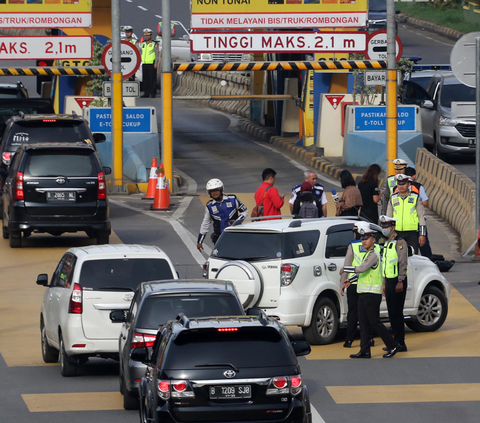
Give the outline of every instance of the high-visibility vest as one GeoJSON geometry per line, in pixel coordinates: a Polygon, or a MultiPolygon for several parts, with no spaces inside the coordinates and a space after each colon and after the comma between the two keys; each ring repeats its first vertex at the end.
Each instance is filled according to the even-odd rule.
{"type": "Polygon", "coordinates": [[[358,274],[357,293],[361,294],[364,293],[382,294],[383,288],[383,281],[381,267],[381,260],[379,254],[374,248],[365,254],[364,260],[371,254],[376,254],[378,258],[378,264],[375,269],[371,268],[364,272],[358,274]]]}
{"type": "Polygon", "coordinates": [[[398,219],[395,226],[396,231],[417,231],[419,228],[419,220],[416,208],[419,197],[418,194],[411,192],[404,198],[402,198],[399,193],[393,195],[390,199],[392,205],[393,213],[392,218],[398,219]]]}
{"type": "Polygon", "coordinates": [[[141,59],[143,64],[154,64],[155,62],[155,53],[156,43],[152,41],[148,42],[146,42],[142,43],[141,47],[142,47],[141,59]]]}
{"type": "Polygon", "coordinates": [[[134,45],[136,45],[138,42],[138,40],[133,38],[129,40],[124,39],[134,45]]]}
{"type": "Polygon", "coordinates": [[[395,187],[396,189],[397,183],[395,177],[395,175],[392,175],[387,178],[387,189],[389,190],[390,196],[394,193],[395,187]]]}
{"type": "MultiPolygon", "coordinates": [[[[364,248],[361,241],[359,240],[353,240],[355,241],[351,241],[351,243],[353,255],[351,266],[360,266],[362,263],[365,256],[368,251],[364,249],[364,248]]],[[[381,250],[380,246],[376,243],[375,244],[374,248],[380,255],[381,251],[381,250]]],[[[353,284],[357,284],[356,280],[355,282],[350,282],[353,284]]]]}

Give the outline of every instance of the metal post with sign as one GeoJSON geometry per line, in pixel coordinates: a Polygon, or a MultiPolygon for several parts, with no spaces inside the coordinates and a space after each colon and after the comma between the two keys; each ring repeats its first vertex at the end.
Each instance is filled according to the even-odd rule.
{"type": "Polygon", "coordinates": [[[171,53],[170,10],[170,0],[162,0],[162,113],[163,124],[162,126],[163,146],[162,144],[163,162],[165,169],[165,174],[169,184],[169,190],[173,193],[173,148],[172,125],[172,76],[171,53]]]}

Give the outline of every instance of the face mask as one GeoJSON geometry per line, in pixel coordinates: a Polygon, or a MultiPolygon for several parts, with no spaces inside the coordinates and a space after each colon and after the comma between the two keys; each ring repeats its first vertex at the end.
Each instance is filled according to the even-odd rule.
{"type": "Polygon", "coordinates": [[[393,232],[393,228],[391,227],[387,227],[389,228],[383,228],[382,230],[382,234],[386,237],[388,238],[392,233],[393,232]]]}

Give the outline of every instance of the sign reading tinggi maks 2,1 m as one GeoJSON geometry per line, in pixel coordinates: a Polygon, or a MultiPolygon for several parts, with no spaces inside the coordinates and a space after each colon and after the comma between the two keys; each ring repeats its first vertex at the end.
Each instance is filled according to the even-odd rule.
{"type": "Polygon", "coordinates": [[[192,17],[191,25],[192,29],[213,29],[224,28],[228,29],[273,28],[321,28],[344,27],[357,28],[366,26],[368,0],[236,0],[192,0],[192,17]]]}
{"type": "Polygon", "coordinates": [[[0,0],[0,28],[58,28],[81,27],[92,27],[92,0],[39,0],[35,1],[29,0],[0,0]]]}

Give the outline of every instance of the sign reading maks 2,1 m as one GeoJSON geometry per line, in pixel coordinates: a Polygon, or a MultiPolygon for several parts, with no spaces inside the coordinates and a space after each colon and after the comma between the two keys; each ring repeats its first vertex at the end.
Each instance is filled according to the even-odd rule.
{"type": "MultiPolygon", "coordinates": [[[[123,132],[133,132],[150,133],[152,128],[152,108],[123,108],[123,132]]],[[[111,108],[89,108],[89,121],[91,132],[99,132],[108,133],[112,131],[112,117],[111,108]]]]}
{"type": "MultiPolygon", "coordinates": [[[[355,114],[354,112],[355,120],[354,131],[386,131],[386,106],[355,106],[355,114]]],[[[400,106],[397,108],[398,124],[398,131],[416,131],[416,106],[400,106]]]]}
{"type": "Polygon", "coordinates": [[[215,29],[224,28],[228,29],[271,28],[305,28],[362,27],[366,26],[368,0],[326,1],[312,0],[191,0],[191,23],[192,29],[215,29]]]}

